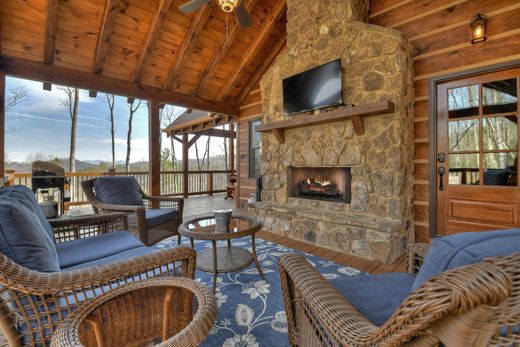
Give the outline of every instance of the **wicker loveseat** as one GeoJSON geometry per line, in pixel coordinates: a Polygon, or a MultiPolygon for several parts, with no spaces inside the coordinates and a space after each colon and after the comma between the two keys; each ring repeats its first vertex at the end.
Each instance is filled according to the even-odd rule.
{"type": "Polygon", "coordinates": [[[400,273],[377,275],[362,274],[341,280],[325,280],[301,255],[289,254],[281,257],[279,263],[281,281],[288,323],[289,337],[292,346],[436,346],[517,346],[520,342],[520,252],[520,229],[513,230],[459,234],[433,240],[429,252],[426,244],[411,245],[408,256],[408,273],[400,273]]]}
{"type": "Polygon", "coordinates": [[[184,202],[183,198],[168,196],[149,196],[144,193],[134,177],[126,176],[105,176],[82,182],[83,191],[92,205],[96,213],[110,213],[119,212],[128,214],[129,229],[145,244],[150,246],[166,238],[177,235],[179,245],[181,237],[178,233],[178,228],[182,222],[184,202]]]}
{"type": "Polygon", "coordinates": [[[31,190],[22,186],[0,189],[0,329],[11,346],[46,346],[57,327],[77,305],[123,284],[157,276],[172,275],[193,278],[196,254],[192,249],[181,246],[169,249],[157,250],[147,247],[127,231],[127,218],[125,214],[105,214],[76,218],[55,220],[50,223],[46,220],[31,190]]]}

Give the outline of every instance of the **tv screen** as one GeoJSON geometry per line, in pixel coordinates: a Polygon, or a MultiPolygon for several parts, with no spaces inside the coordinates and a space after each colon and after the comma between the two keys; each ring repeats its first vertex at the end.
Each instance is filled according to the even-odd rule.
{"type": "Polygon", "coordinates": [[[341,59],[336,60],[287,78],[283,80],[284,111],[286,115],[292,114],[338,104],[342,104],[341,67],[341,59]]]}

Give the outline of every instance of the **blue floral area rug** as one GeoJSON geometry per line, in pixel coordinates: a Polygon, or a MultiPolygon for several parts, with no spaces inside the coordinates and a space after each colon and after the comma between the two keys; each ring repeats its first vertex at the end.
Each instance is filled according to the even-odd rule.
{"type": "MultiPolygon", "coordinates": [[[[304,255],[309,262],[327,279],[338,278],[358,275],[361,271],[351,268],[342,266],[336,263],[271,242],[256,238],[257,257],[266,278],[262,279],[256,269],[254,263],[247,268],[238,272],[219,274],[217,281],[216,297],[218,304],[218,313],[215,325],[207,339],[202,346],[207,347],[273,347],[289,346],[287,331],[287,323],[277,267],[278,258],[283,254],[296,252],[304,255]]],[[[212,274],[196,269],[196,279],[206,284],[209,289],[212,285],[212,274]]],[[[250,237],[232,240],[232,245],[242,247],[251,250],[250,237]]],[[[194,241],[197,252],[211,247],[211,241],[194,241]]],[[[154,247],[158,248],[175,247],[176,237],[170,240],[164,241],[154,247]]],[[[183,244],[189,245],[189,240],[183,238],[183,244]]]]}

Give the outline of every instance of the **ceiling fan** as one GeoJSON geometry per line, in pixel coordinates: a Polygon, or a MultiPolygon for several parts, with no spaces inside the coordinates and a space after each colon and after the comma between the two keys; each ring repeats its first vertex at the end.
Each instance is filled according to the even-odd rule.
{"type": "MultiPolygon", "coordinates": [[[[229,13],[234,12],[237,19],[239,23],[242,27],[248,27],[252,25],[252,22],[250,16],[245,7],[242,0],[216,0],[221,8],[224,12],[229,13]]],[[[180,6],[179,5],[179,10],[184,13],[190,13],[200,8],[208,3],[213,0],[192,0],[180,6]]]]}

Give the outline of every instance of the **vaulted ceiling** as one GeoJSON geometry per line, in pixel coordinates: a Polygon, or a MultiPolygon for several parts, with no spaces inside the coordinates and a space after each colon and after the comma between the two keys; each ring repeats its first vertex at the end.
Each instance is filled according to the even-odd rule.
{"type": "Polygon", "coordinates": [[[68,82],[84,88],[117,93],[125,92],[134,97],[158,97],[160,101],[218,112],[235,111],[285,44],[286,7],[285,0],[242,0],[252,16],[253,24],[250,28],[241,28],[232,14],[227,17],[215,0],[188,16],[177,10],[186,0],[5,0],[0,7],[1,53],[0,69],[9,74],[56,83],[68,82]]]}

